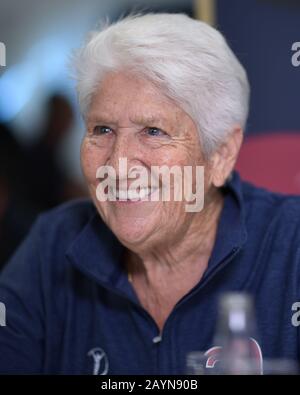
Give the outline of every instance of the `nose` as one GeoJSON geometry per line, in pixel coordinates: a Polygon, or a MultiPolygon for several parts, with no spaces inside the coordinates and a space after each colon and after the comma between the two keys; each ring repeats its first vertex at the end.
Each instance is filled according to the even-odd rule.
{"type": "Polygon", "coordinates": [[[122,130],[117,134],[108,159],[107,164],[114,168],[119,179],[127,178],[128,174],[128,170],[132,167],[136,165],[141,165],[140,150],[138,144],[137,139],[132,131],[128,130],[122,130]],[[125,168],[125,162],[126,161],[127,165],[125,168]]]}

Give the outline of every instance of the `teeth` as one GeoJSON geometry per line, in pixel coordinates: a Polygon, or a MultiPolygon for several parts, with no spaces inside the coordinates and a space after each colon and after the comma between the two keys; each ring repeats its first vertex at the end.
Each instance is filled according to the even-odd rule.
{"type": "Polygon", "coordinates": [[[111,195],[115,197],[118,200],[141,200],[148,196],[151,192],[151,188],[147,187],[141,188],[139,192],[138,192],[134,189],[124,190],[118,189],[120,190],[116,190],[113,188],[111,188],[111,195]]]}
{"type": "Polygon", "coordinates": [[[128,196],[129,200],[142,199],[144,199],[150,193],[150,189],[148,188],[143,188],[138,192],[134,190],[129,190],[128,192],[128,196]]]}
{"type": "Polygon", "coordinates": [[[123,200],[127,200],[128,196],[127,198],[127,191],[125,190],[118,190],[117,192],[116,190],[116,195],[117,199],[123,200]]]}

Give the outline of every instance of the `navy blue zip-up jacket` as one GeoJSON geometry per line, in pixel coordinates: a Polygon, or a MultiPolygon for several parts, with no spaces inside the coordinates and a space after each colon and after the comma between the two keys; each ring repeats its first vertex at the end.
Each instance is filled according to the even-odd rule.
{"type": "Polygon", "coordinates": [[[92,203],[88,201],[78,201],[69,203],[40,216],[30,233],[0,276],[0,301],[6,305],[6,326],[0,326],[0,373],[86,374],[185,374],[186,356],[191,351],[208,351],[209,358],[208,367],[214,367],[214,336],[216,325],[218,296],[225,291],[247,291],[254,295],[258,330],[257,347],[263,358],[277,358],[300,359],[299,327],[292,324],[292,305],[300,299],[300,198],[271,193],[241,181],[235,172],[230,182],[224,187],[225,201],[218,228],[216,242],[206,272],[198,284],[178,302],[168,318],[161,334],[150,315],[142,308],[128,279],[122,263],[123,246],[101,220],[92,203]]]}

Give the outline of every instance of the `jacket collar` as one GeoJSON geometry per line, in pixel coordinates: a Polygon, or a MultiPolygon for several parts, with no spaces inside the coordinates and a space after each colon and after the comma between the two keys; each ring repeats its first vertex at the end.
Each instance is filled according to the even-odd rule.
{"type": "MultiPolygon", "coordinates": [[[[128,282],[125,268],[122,262],[122,257],[124,248],[113,233],[102,221],[96,210],[94,215],[73,241],[65,254],[77,268],[99,283],[117,292],[124,294],[130,294],[134,298],[131,286],[128,282]]],[[[205,273],[202,280],[212,276],[221,264],[230,256],[238,252],[246,242],[247,236],[245,221],[244,206],[242,194],[242,184],[238,173],[233,172],[223,189],[225,197],[223,209],[220,218],[217,232],[215,245],[205,273]]]]}
{"type": "Polygon", "coordinates": [[[209,261],[207,269],[203,277],[203,280],[209,277],[220,267],[223,262],[227,261],[229,257],[238,253],[245,243],[247,239],[247,233],[245,221],[245,206],[242,191],[242,183],[239,174],[234,171],[231,175],[222,189],[224,196],[224,204],[219,221],[215,243],[212,254],[209,261]]]}

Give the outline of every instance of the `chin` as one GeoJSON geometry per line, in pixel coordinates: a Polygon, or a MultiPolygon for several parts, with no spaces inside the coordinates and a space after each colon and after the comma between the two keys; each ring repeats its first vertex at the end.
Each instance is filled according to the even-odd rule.
{"type": "Polygon", "coordinates": [[[151,229],[153,229],[152,221],[147,218],[141,218],[125,217],[120,216],[116,217],[107,222],[107,223],[111,230],[122,243],[127,246],[140,244],[147,240],[151,233],[151,229]]]}

